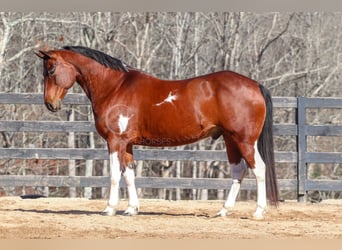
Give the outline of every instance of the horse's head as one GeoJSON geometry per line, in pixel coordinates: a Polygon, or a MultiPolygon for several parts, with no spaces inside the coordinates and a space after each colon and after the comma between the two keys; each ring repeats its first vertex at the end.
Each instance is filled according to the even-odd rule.
{"type": "Polygon", "coordinates": [[[43,52],[45,51],[40,51],[35,54],[44,60],[44,72],[43,70],[44,78],[44,99],[46,107],[51,111],[55,112],[61,109],[62,105],[62,101],[66,94],[68,89],[72,87],[76,80],[76,70],[74,66],[66,61],[57,53],[53,51],[43,52]]]}

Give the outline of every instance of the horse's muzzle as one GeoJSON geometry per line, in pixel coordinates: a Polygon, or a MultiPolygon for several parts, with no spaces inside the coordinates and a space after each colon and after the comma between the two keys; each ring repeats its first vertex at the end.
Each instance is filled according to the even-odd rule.
{"type": "Polygon", "coordinates": [[[52,103],[48,102],[45,102],[45,104],[48,110],[52,112],[56,112],[60,110],[62,106],[61,103],[61,102],[59,99],[57,102],[56,100],[56,104],[55,107],[52,103]]]}

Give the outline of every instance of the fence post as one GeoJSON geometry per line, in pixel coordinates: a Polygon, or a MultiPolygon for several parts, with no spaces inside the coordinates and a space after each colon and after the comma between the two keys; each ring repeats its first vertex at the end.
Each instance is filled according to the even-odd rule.
{"type": "Polygon", "coordinates": [[[297,112],[296,116],[297,122],[297,175],[297,198],[299,202],[303,202],[306,197],[306,186],[307,172],[306,159],[305,159],[307,147],[306,132],[306,97],[297,97],[297,112]]]}

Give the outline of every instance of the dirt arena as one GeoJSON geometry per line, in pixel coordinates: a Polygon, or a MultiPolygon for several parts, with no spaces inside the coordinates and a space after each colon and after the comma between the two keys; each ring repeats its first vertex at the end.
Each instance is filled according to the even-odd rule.
{"type": "Polygon", "coordinates": [[[0,239],[7,239],[144,239],[342,239],[342,200],[328,200],[318,204],[301,204],[294,201],[284,201],[278,209],[270,208],[264,221],[256,221],[252,219],[252,214],[256,205],[255,201],[247,202],[237,202],[235,213],[228,218],[214,217],[216,213],[222,206],[222,201],[182,201],[140,200],[140,215],[133,217],[127,217],[120,215],[127,206],[127,200],[120,200],[118,215],[110,217],[99,215],[106,204],[106,200],[99,200],[56,198],[23,199],[19,197],[1,197],[0,202],[0,239]]]}

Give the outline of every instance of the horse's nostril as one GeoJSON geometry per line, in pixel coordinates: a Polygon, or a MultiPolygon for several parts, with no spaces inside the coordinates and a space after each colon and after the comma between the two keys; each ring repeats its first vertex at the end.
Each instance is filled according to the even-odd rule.
{"type": "Polygon", "coordinates": [[[48,110],[52,111],[53,113],[55,110],[55,109],[51,103],[47,102],[45,104],[48,110]]]}

